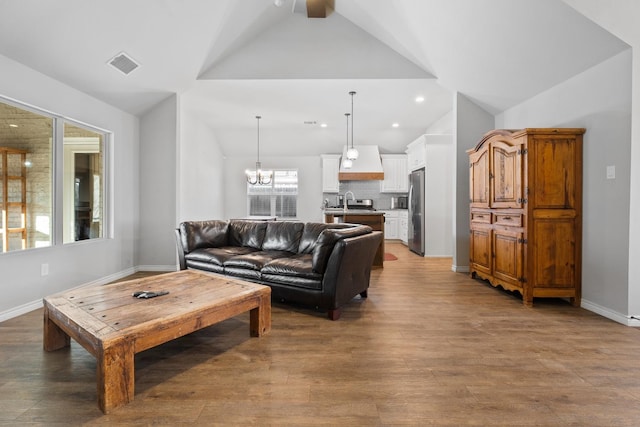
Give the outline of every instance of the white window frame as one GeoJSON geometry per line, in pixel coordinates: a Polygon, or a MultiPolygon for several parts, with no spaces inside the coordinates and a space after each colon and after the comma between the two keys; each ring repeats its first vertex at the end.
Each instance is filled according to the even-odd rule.
{"type": "Polygon", "coordinates": [[[113,133],[107,130],[51,112],[17,100],[0,95],[0,102],[48,118],[52,120],[51,168],[51,212],[50,227],[51,237],[50,242],[51,246],[33,247],[22,250],[18,250],[0,254],[2,256],[59,245],[79,244],[113,238],[113,205],[112,182],[113,178],[111,148],[113,141],[113,133]],[[102,149],[102,186],[102,236],[95,238],[64,243],[64,221],[66,204],[64,198],[65,179],[64,174],[64,124],[83,128],[102,135],[103,140],[102,149]]]}
{"type": "Polygon", "coordinates": [[[298,213],[298,209],[297,205],[298,201],[299,179],[299,170],[291,168],[274,168],[273,170],[263,172],[272,172],[273,179],[270,184],[262,185],[258,184],[254,185],[247,183],[247,199],[246,210],[248,217],[257,216],[251,214],[251,196],[255,196],[259,195],[270,196],[270,213],[266,216],[280,219],[291,220],[297,219],[298,213]],[[279,172],[296,172],[296,188],[295,193],[280,193],[275,190],[274,186],[276,182],[276,174],[279,172]],[[283,195],[294,196],[296,205],[295,207],[296,215],[291,217],[287,216],[286,217],[278,216],[276,210],[277,198],[283,195]],[[251,189],[261,188],[264,189],[269,188],[272,190],[264,193],[258,192],[252,194],[251,189]]]}

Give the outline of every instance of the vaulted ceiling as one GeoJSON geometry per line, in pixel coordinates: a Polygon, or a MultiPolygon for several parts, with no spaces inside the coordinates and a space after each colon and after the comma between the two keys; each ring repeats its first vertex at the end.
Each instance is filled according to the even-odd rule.
{"type": "Polygon", "coordinates": [[[293,0],[283,0],[279,7],[271,0],[111,0],[107,1],[65,0],[46,2],[39,0],[0,0],[0,53],[130,113],[140,115],[170,95],[178,92],[184,110],[213,128],[217,139],[226,155],[249,155],[255,140],[255,115],[261,114],[261,149],[271,155],[312,155],[324,152],[339,152],[346,138],[345,112],[350,110],[349,90],[354,90],[355,144],[378,144],[383,152],[400,152],[429,126],[451,110],[454,91],[460,92],[491,113],[498,113],[572,77],[627,48],[625,44],[559,0],[335,0],[325,19],[308,19],[293,0]],[[112,57],[124,51],[141,64],[127,76],[107,64],[112,57]],[[426,97],[423,103],[413,101],[419,95],[426,97]]]}

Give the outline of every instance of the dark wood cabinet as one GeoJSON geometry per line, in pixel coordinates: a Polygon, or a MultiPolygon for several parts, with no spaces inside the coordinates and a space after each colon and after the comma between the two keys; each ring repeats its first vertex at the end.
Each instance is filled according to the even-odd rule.
{"type": "Polygon", "coordinates": [[[472,276],[487,280],[493,285],[520,292],[525,305],[533,305],[533,297],[567,297],[575,305],[580,305],[581,291],[582,177],[582,139],[585,129],[550,129],[497,130],[487,133],[474,149],[468,150],[470,170],[470,272],[472,276]]]}

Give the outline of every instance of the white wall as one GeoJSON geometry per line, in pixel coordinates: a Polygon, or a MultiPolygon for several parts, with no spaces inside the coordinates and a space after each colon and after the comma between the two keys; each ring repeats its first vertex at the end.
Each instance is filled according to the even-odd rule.
{"type": "Polygon", "coordinates": [[[218,144],[214,131],[195,115],[186,109],[181,108],[178,168],[178,223],[189,220],[197,220],[220,219],[224,218],[225,176],[224,172],[225,158],[218,144]]]}
{"type": "Polygon", "coordinates": [[[453,253],[452,225],[453,221],[453,201],[455,197],[454,176],[455,169],[453,131],[454,118],[452,110],[428,127],[423,137],[425,142],[425,158],[426,164],[425,175],[425,257],[451,257],[453,253]]]}
{"type": "Polygon", "coordinates": [[[436,121],[429,126],[424,134],[441,134],[452,135],[454,132],[454,111],[452,110],[436,121]]]}
{"type": "Polygon", "coordinates": [[[582,284],[583,307],[610,312],[608,317],[626,317],[628,307],[629,216],[631,128],[631,79],[632,53],[630,49],[565,82],[497,116],[496,128],[549,127],[583,127],[587,129],[584,136],[583,159],[583,229],[582,284]],[[616,180],[606,180],[606,166],[614,165],[616,169],[616,180]]]}
{"type": "Polygon", "coordinates": [[[31,69],[0,55],[0,94],[7,97],[113,132],[112,165],[111,171],[113,203],[113,239],[95,239],[63,245],[4,254],[0,254],[0,321],[13,317],[41,306],[42,297],[91,282],[102,283],[133,272],[137,261],[136,239],[139,223],[138,187],[139,131],[138,119],[31,69]],[[44,262],[49,264],[49,275],[41,276],[41,266],[44,262]]]}
{"type": "Polygon", "coordinates": [[[451,233],[453,220],[452,203],[454,194],[453,187],[453,135],[440,135],[424,134],[425,144],[425,245],[425,257],[451,257],[453,252],[451,233]]]}
{"type": "Polygon", "coordinates": [[[178,96],[172,95],[144,115],[140,121],[140,145],[142,154],[140,158],[140,247],[139,262],[141,270],[152,270],[167,271],[176,269],[176,250],[174,232],[177,222],[177,172],[178,108],[178,96]]]}
{"type": "MultiPolygon", "coordinates": [[[[274,158],[261,156],[262,168],[269,168],[298,169],[298,220],[306,222],[310,221],[319,222],[323,221],[321,208],[323,200],[322,194],[322,179],[321,160],[320,156],[274,158]]],[[[244,172],[247,168],[251,169],[255,168],[255,157],[232,157],[225,160],[225,177],[226,189],[224,203],[224,218],[241,218],[247,216],[246,190],[246,178],[244,172]]]]}
{"type": "MultiPolygon", "coordinates": [[[[640,217],[640,117],[637,113],[640,106],[640,55],[635,54],[633,58],[632,83],[632,109],[636,111],[632,116],[631,147],[629,156],[631,165],[630,179],[629,240],[629,255],[627,259],[631,260],[628,267],[628,310],[629,316],[627,323],[634,326],[640,326],[640,275],[636,274],[634,261],[640,259],[640,223],[636,218],[640,217]]],[[[606,0],[564,0],[564,1],[631,46],[636,52],[640,45],[640,28],[636,18],[640,15],[640,3],[636,0],[617,0],[613,2],[606,0]]]]}
{"type": "Polygon", "coordinates": [[[466,150],[473,148],[481,140],[483,135],[495,127],[494,117],[461,94],[456,93],[454,102],[455,132],[454,137],[455,145],[455,164],[454,186],[456,190],[453,211],[455,222],[452,227],[453,229],[454,249],[452,270],[459,272],[469,272],[469,163],[469,159],[466,150]]]}

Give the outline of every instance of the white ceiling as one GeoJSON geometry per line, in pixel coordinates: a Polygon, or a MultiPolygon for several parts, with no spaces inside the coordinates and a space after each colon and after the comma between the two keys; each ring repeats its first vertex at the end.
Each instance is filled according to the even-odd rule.
{"type": "Polygon", "coordinates": [[[453,91],[458,91],[492,113],[500,112],[589,68],[627,48],[625,44],[559,0],[335,0],[335,11],[325,19],[310,19],[292,11],[293,0],[284,0],[284,6],[275,7],[272,0],[55,0],[0,0],[0,53],[137,116],[175,92],[181,95],[181,105],[212,127],[225,155],[254,155],[256,114],[261,114],[261,148],[263,155],[313,155],[324,152],[340,152],[347,135],[344,113],[350,110],[349,90],[354,90],[355,144],[378,144],[383,152],[400,152],[429,126],[452,109],[453,91]],[[107,61],[123,50],[142,65],[127,77],[107,65],[107,61]],[[426,96],[423,104],[413,102],[416,95],[426,96]],[[401,125],[391,129],[393,121],[401,125]]]}

